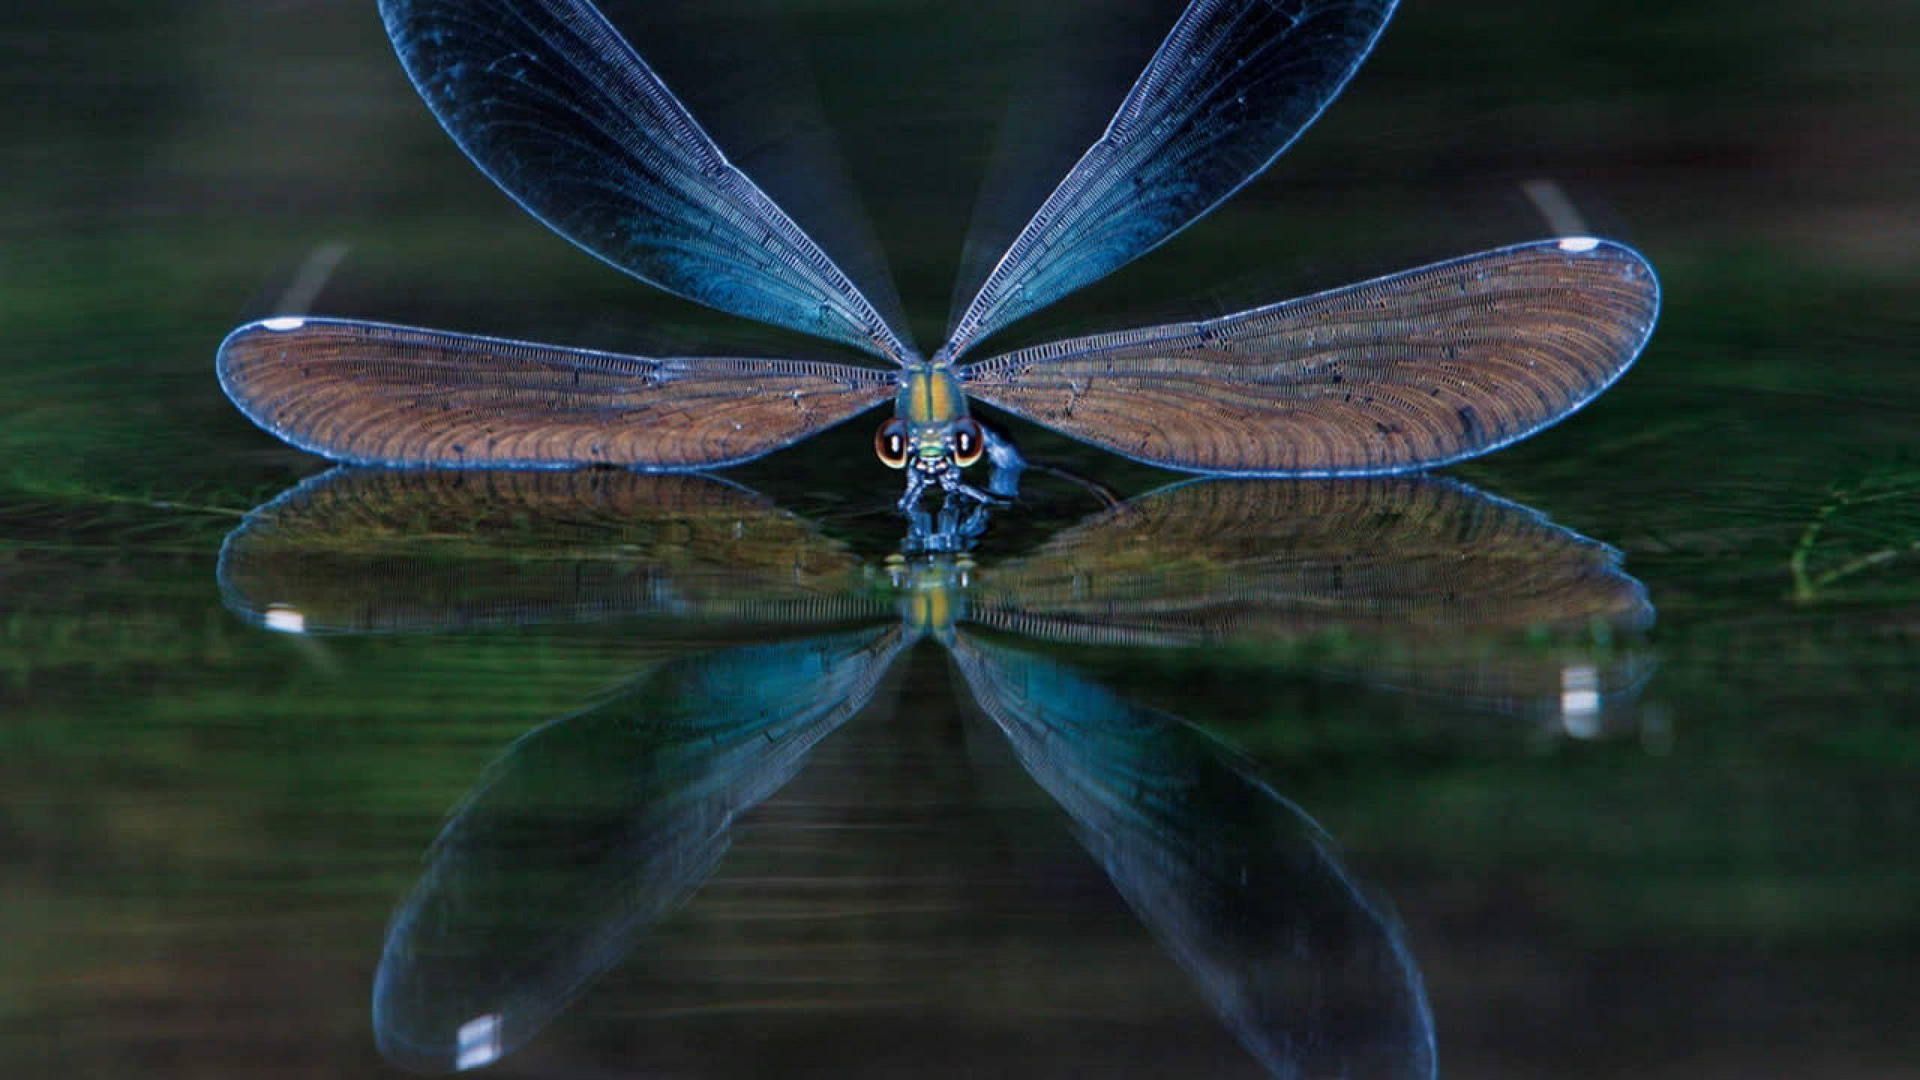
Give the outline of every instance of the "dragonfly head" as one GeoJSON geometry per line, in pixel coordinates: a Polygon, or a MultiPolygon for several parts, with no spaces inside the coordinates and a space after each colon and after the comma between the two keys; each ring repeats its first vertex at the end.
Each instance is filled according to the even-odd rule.
{"type": "Polygon", "coordinates": [[[883,463],[893,469],[911,469],[930,480],[967,468],[979,460],[985,450],[985,436],[978,422],[967,416],[943,422],[918,423],[896,416],[883,424],[875,436],[875,452],[883,463]]]}

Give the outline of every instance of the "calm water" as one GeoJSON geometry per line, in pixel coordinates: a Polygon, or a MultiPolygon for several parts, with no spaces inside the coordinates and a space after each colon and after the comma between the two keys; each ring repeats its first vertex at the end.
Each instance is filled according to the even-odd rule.
{"type": "MultiPolygon", "coordinates": [[[[1484,1076],[1912,1076],[1919,1057],[1920,827],[1920,506],[1916,27],[1899,4],[1537,5],[1409,0],[1356,82],[1281,164],[1216,217],[1013,336],[1022,340],[1232,309],[1548,232],[1521,185],[1552,179],[1599,232],[1635,243],[1661,271],[1667,306],[1651,347],[1621,385],[1559,429],[1439,479],[1352,485],[1196,485],[1150,495],[1174,479],[1011,423],[1029,454],[1140,502],[1115,512],[1090,490],[1041,474],[965,564],[895,565],[897,477],[873,463],[865,420],[711,483],[606,475],[454,481],[336,472],[252,429],[214,385],[211,351],[228,327],[314,294],[313,311],[653,353],[811,348],[650,293],[542,231],[467,166],[405,84],[370,4],[94,1],[2,13],[0,484],[0,1073],[10,1076],[391,1076],[468,1052],[505,1075],[1264,1075],[1291,1054],[1310,1072],[1484,1076]]],[[[1126,20],[1023,16],[1016,4],[609,4],[722,140],[830,246],[869,220],[922,342],[938,338],[971,223],[1023,212],[1100,124],[1153,41],[1126,20]],[[817,178],[836,154],[857,207],[817,178]]],[[[1151,28],[1170,6],[1122,5],[1151,28]]]]}

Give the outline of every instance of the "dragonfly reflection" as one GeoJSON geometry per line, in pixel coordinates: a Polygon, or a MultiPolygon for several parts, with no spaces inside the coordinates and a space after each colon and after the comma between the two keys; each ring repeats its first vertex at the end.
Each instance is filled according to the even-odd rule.
{"type": "Polygon", "coordinates": [[[1497,449],[1555,423],[1605,390],[1637,357],[1657,318],[1658,288],[1650,266],[1630,248],[1586,236],[1520,244],[1223,317],[1070,338],[962,364],[981,339],[1132,261],[1197,220],[1265,169],[1337,95],[1383,31],[1393,0],[1193,0],[1105,128],[1006,250],[931,357],[918,353],[820,247],[727,158],[661,80],[587,0],[380,0],[387,30],[413,83],[451,136],[487,175],[540,221],[611,265],[683,298],[864,350],[895,365],[891,370],[797,359],[632,356],[339,319],[286,316],[241,326],[219,348],[220,382],[245,415],[289,443],[347,463],[479,468],[621,465],[648,471],[698,470],[736,464],[779,449],[892,399],[896,411],[875,436],[878,457],[906,473],[905,510],[931,489],[987,501],[960,471],[988,455],[1009,491],[1019,455],[970,415],[969,401],[982,402],[1145,463],[1198,473],[1255,476],[1357,476],[1430,468],[1497,449]]]}
{"type": "Polygon", "coordinates": [[[470,474],[343,469],[306,483],[258,511],[228,539],[218,573],[228,605],[261,625],[310,633],[421,632],[626,617],[661,623],[675,640],[748,635],[753,641],[664,662],[605,701],[525,735],[495,764],[435,842],[427,871],[391,923],[374,994],[382,1050],[409,1067],[442,1070],[488,1063],[522,1045],[711,874],[726,850],[731,824],[795,777],[814,746],[867,706],[883,676],[915,641],[939,641],[978,705],[1034,780],[1068,813],[1086,850],[1249,1052],[1273,1075],[1432,1076],[1434,1039],[1418,972],[1397,924],[1355,885],[1318,827],[1221,743],[1168,713],[1129,701],[1060,662],[1014,646],[1017,636],[1077,643],[1237,646],[1314,639],[1337,629],[1393,643],[1357,662],[1384,661],[1386,684],[1528,711],[1561,703],[1560,674],[1572,663],[1595,672],[1595,698],[1632,699],[1643,665],[1595,644],[1590,626],[1643,627],[1653,614],[1639,585],[1618,570],[1616,554],[1522,509],[1432,477],[1305,483],[1212,481],[1171,488],[1093,517],[1022,558],[987,568],[948,556],[868,565],[755,494],[707,478],[606,472],[470,474]],[[1516,633],[1530,641],[1503,654],[1485,643],[1516,633]],[[1540,648],[1540,629],[1567,634],[1562,649],[1540,648]]]}

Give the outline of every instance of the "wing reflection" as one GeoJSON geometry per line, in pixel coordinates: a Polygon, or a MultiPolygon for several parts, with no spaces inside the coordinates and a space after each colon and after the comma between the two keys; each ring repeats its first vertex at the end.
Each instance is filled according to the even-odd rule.
{"type": "Polygon", "coordinates": [[[310,633],[443,632],[654,615],[687,619],[744,621],[785,626],[886,614],[889,606],[860,602],[858,561],[839,544],[755,492],[698,474],[641,474],[618,470],[556,471],[405,471],[348,467],[320,474],[256,510],[226,539],[217,568],[223,599],[238,615],[270,629],[310,633]]]}
{"type": "Polygon", "coordinates": [[[1428,696],[1569,718],[1589,725],[1635,696],[1650,661],[1625,640],[1654,617],[1643,588],[1619,569],[1618,555],[1525,509],[1444,480],[1420,477],[1328,482],[1206,481],[1166,489],[1086,521],[1022,558],[982,569],[953,554],[871,566],[754,494],[697,476],[612,473],[406,473],[339,470],[259,509],[228,541],[219,564],[223,594],[240,615],[272,628],[344,632],[428,631],[626,616],[658,617],[686,637],[703,624],[748,622],[787,641],[687,655],[656,668],[610,700],[531,732],[503,755],[433,845],[428,869],[391,924],[374,994],[381,1050],[406,1067],[441,1072],[489,1063],[524,1043],[664,916],[696,892],[724,854],[730,824],[790,781],[813,746],[864,706],[899,654],[923,636],[937,640],[1028,772],[1066,810],[1090,854],[1247,1050],[1273,1075],[1432,1076],[1434,1036],[1418,971],[1396,922],[1352,880],[1315,822],[1263,783],[1231,749],[1176,717],[1131,703],[1060,663],[1015,649],[1002,634],[1075,644],[1206,647],[1227,663],[1292,664],[1428,696]]]}
{"type": "Polygon", "coordinates": [[[1302,645],[1297,663],[1348,678],[1509,712],[1557,715],[1570,708],[1606,712],[1631,702],[1652,670],[1652,656],[1629,641],[1652,624],[1655,612],[1639,582],[1619,570],[1619,552],[1551,523],[1536,512],[1441,477],[1408,476],[1310,482],[1208,481],[1183,483],[1118,507],[1061,533],[1032,555],[998,568],[971,605],[974,622],[1028,636],[1071,643],[1249,647],[1270,661],[1276,645],[1302,645]]]}
{"type": "Polygon", "coordinates": [[[391,922],[375,985],[373,1011],[376,1037],[383,1055],[407,1068],[438,1073],[487,1064],[533,1037],[590,982],[625,955],[648,928],[698,890],[725,852],[731,822],[791,780],[814,745],[864,706],[907,638],[897,626],[710,653],[663,665],[604,703],[524,736],[499,760],[436,839],[423,877],[391,922]]]}
{"type": "Polygon", "coordinates": [[[1418,972],[1393,918],[1375,907],[1350,880],[1322,830],[1305,813],[1253,776],[1228,748],[1174,717],[1121,700],[1099,685],[1045,659],[958,635],[950,652],[980,706],[1009,738],[1023,767],[1075,820],[1081,840],[1140,919],[1183,967],[1242,1044],[1274,1076],[1426,1077],[1435,1074],[1432,1022],[1418,972]]]}

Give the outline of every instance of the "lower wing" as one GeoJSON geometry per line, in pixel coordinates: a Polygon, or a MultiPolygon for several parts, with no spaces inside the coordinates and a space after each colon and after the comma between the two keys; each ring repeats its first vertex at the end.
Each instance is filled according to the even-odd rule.
{"type": "Polygon", "coordinates": [[[216,364],[223,389],[250,420],[295,446],[330,458],[359,464],[484,468],[611,465],[670,472],[718,467],[753,459],[835,425],[894,396],[896,381],[892,372],[824,362],[747,358],[648,358],[348,320],[284,317],[238,327],[220,346],[216,364]]]}
{"type": "Polygon", "coordinates": [[[1437,466],[1497,449],[1553,424],[1592,400],[1630,366],[1650,335],[1658,313],[1659,287],[1649,263],[1628,247],[1589,238],[1569,238],[1498,249],[1212,320],[1124,331],[1045,344],[965,366],[958,373],[969,396],[1145,463],[1197,472],[1257,476],[1326,476],[1388,473],[1437,466]]]}
{"type": "Polygon", "coordinates": [[[524,1046],[597,977],[626,957],[643,935],[698,891],[729,848],[731,826],[798,774],[814,746],[865,706],[908,638],[897,621],[876,629],[700,655],[661,665],[610,700],[522,736],[464,801],[432,845],[423,877],[391,920],[374,985],[373,1020],[376,1043],[388,1060],[416,1072],[444,1073],[484,1066],[524,1046]]]}
{"type": "Polygon", "coordinates": [[[1046,659],[963,633],[955,636],[950,653],[981,708],[1009,739],[1020,763],[1075,821],[1078,837],[1134,912],[1191,978],[1245,1048],[1275,1077],[1429,1078],[1435,1075],[1432,1020],[1419,973],[1396,920],[1351,879],[1316,822],[1249,772],[1231,749],[1173,716],[1127,702],[1106,688],[1046,659]]]}
{"type": "Polygon", "coordinates": [[[893,603],[864,591],[860,563],[843,545],[752,492],[704,474],[643,474],[622,469],[469,471],[346,467],[310,478],[249,514],[222,545],[216,573],[223,600],[238,616],[269,629],[303,634],[450,633],[566,622],[654,619],[679,643],[715,634],[790,635],[800,629],[895,616],[893,603]]]}

